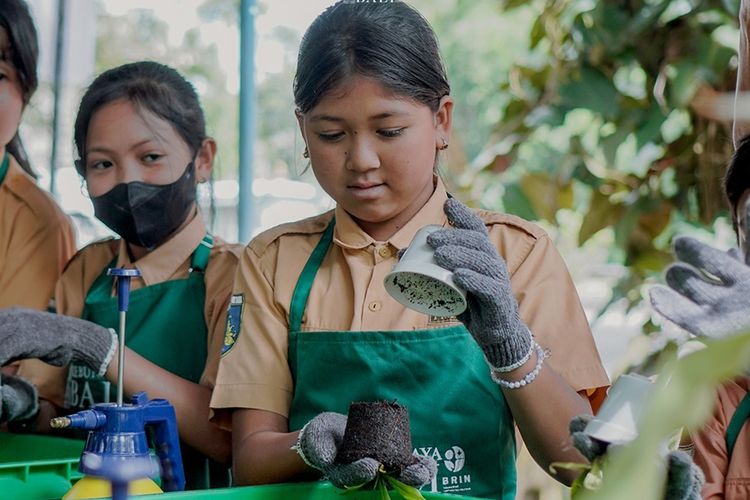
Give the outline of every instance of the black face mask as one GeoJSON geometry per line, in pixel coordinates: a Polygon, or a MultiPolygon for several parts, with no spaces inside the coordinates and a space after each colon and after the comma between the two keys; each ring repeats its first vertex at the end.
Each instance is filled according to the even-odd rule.
{"type": "Polygon", "coordinates": [[[190,161],[181,177],[171,184],[161,185],[150,184],[138,181],[119,184],[103,195],[92,198],[96,217],[129,243],[151,250],[163,242],[177,230],[187,217],[196,199],[196,189],[194,173],[194,163],[190,161]]]}

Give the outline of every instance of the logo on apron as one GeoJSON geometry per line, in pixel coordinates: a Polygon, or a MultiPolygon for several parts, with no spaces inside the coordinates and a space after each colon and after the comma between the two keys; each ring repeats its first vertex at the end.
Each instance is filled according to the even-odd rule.
{"type": "Polygon", "coordinates": [[[98,403],[106,403],[110,402],[110,393],[112,389],[110,382],[105,379],[88,367],[74,363],[69,366],[64,403],[64,408],[78,410],[87,409],[98,403]]]}
{"type": "Polygon", "coordinates": [[[412,452],[416,455],[428,456],[434,459],[438,465],[438,470],[436,475],[432,482],[430,489],[435,492],[458,494],[470,492],[472,485],[472,477],[470,472],[464,469],[466,462],[466,457],[464,449],[457,445],[442,447],[421,447],[417,448],[412,452]]]}
{"type": "Polygon", "coordinates": [[[244,302],[244,294],[236,294],[231,297],[229,308],[227,314],[227,325],[225,331],[224,340],[221,353],[222,356],[229,352],[236,342],[240,331],[241,319],[244,302]]]}

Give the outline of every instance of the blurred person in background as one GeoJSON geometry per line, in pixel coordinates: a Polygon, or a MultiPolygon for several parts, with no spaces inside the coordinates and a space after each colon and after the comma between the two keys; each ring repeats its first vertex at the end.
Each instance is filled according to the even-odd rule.
{"type": "Polygon", "coordinates": [[[3,0],[0,4],[0,243],[0,308],[22,306],[43,310],[47,308],[56,282],[63,268],[75,251],[75,238],[71,223],[56,204],[50,195],[38,187],[18,132],[22,114],[37,87],[37,65],[38,51],[37,34],[27,6],[22,0],[3,0]]]}
{"type": "MultiPolygon", "coordinates": [[[[655,287],[651,292],[652,306],[663,316],[699,338],[710,339],[750,332],[750,220],[750,123],[738,117],[748,114],[748,110],[736,109],[733,131],[735,152],[729,164],[724,181],[724,187],[739,248],[724,252],[689,237],[678,237],[673,245],[678,262],[667,268],[666,279],[668,287],[655,287]]],[[[695,462],[704,472],[706,479],[702,492],[703,498],[712,500],[725,499],[730,500],[750,498],[750,431],[747,422],[750,417],[750,378],[745,373],[719,387],[713,415],[701,429],[692,435],[695,462]]],[[[744,106],[742,95],[750,89],[750,45],[748,29],[750,25],[750,1],[742,0],[739,13],[740,27],[739,62],[735,106],[744,106]]]]}
{"type": "MultiPolygon", "coordinates": [[[[37,32],[27,5],[23,0],[1,0],[0,9],[0,309],[17,305],[45,311],[52,296],[55,284],[66,263],[75,252],[75,236],[72,223],[61,210],[50,195],[37,185],[18,131],[23,112],[38,86],[37,72],[38,50],[37,32]]],[[[20,378],[10,376],[18,370],[15,364],[2,368],[0,381],[5,417],[0,420],[24,419],[36,410],[34,405],[30,406],[20,401],[35,401],[35,388],[20,378]]]]}

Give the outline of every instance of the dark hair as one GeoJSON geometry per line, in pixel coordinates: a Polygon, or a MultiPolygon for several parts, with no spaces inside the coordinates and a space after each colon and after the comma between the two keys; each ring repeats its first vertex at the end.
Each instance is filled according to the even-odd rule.
{"type": "Polygon", "coordinates": [[[746,190],[750,189],[750,136],[745,136],[739,143],[732,158],[729,163],[724,180],[724,189],[726,197],[731,209],[731,214],[734,230],[738,232],[737,208],[741,197],[746,190]]]}
{"type": "Polygon", "coordinates": [[[405,3],[398,1],[360,2],[352,0],[342,0],[319,15],[305,33],[300,47],[294,84],[294,96],[297,109],[303,113],[309,111],[331,90],[354,75],[361,75],[375,80],[398,95],[408,97],[428,106],[434,111],[438,109],[440,99],[451,92],[440,54],[436,37],[431,27],[421,14],[405,3]]]}
{"type": "Polygon", "coordinates": [[[206,137],[205,118],[195,89],[183,76],[171,67],[151,61],[141,61],[123,65],[106,71],[99,75],[88,88],[80,104],[74,127],[74,139],[79,159],[75,162],[78,173],[85,177],[86,139],[91,118],[98,109],[107,104],[117,100],[123,99],[171,123],[190,149],[191,153],[195,155],[206,137]]]}
{"type": "MultiPolygon", "coordinates": [[[[37,71],[38,49],[37,31],[27,5],[23,0],[1,0],[0,5],[0,25],[7,34],[10,46],[9,54],[4,55],[17,73],[21,88],[24,106],[28,104],[38,85],[37,71]]],[[[26,152],[17,131],[7,146],[7,150],[19,163],[22,168],[32,176],[37,177],[30,166],[26,152]]]]}

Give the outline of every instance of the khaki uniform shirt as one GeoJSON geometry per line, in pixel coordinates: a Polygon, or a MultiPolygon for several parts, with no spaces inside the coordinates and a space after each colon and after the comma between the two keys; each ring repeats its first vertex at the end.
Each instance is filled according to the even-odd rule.
{"type": "Polygon", "coordinates": [[[75,234],[71,221],[60,209],[50,195],[42,190],[29,175],[25,173],[11,155],[9,168],[0,188],[0,308],[20,306],[42,310],[46,310],[57,280],[66,264],[76,251],[75,234]]]}
{"type": "Polygon", "coordinates": [[[750,498],[750,426],[744,425],[738,436],[731,459],[728,455],[726,440],[726,431],[737,407],[750,389],[750,379],[742,377],[725,384],[719,389],[714,412],[711,418],[697,434],[692,436],[695,447],[694,461],[703,470],[706,478],[702,493],[704,499],[744,500],[750,498]]]}
{"type": "MultiPolygon", "coordinates": [[[[316,217],[279,226],[259,235],[244,250],[236,278],[233,295],[244,295],[239,332],[235,343],[222,357],[211,403],[216,423],[228,429],[231,423],[229,410],[236,408],[262,409],[288,417],[294,387],[287,358],[289,309],[293,291],[303,267],[334,213],[330,212],[316,217]]],[[[521,316],[540,345],[552,351],[548,362],[576,391],[587,391],[596,407],[609,384],[574,286],[563,261],[547,235],[537,226],[513,216],[480,211],[479,215],[486,221],[491,240],[506,261],[521,316]]],[[[439,180],[436,190],[423,208],[402,228],[386,242],[376,242],[340,207],[335,210],[336,221],[334,240],[313,284],[303,320],[302,331],[347,330],[405,330],[444,327],[446,323],[404,307],[387,294],[382,281],[396,263],[398,250],[407,247],[417,230],[427,224],[448,225],[442,208],[448,194],[439,180]]]]}
{"type": "MultiPolygon", "coordinates": [[[[206,227],[199,212],[188,225],[166,242],[134,263],[130,260],[125,242],[118,239],[110,239],[90,244],[77,253],[67,267],[56,286],[55,299],[58,313],[78,317],[82,315],[85,299],[91,286],[107,265],[117,255],[116,267],[134,267],[140,269],[141,277],[131,279],[131,291],[171,280],[187,278],[192,254],[206,233],[206,227]]],[[[232,288],[232,283],[242,246],[238,244],[227,244],[216,237],[204,278],[206,293],[204,312],[207,329],[208,356],[200,383],[210,387],[214,384],[225,327],[227,310],[232,288]]],[[[64,399],[67,368],[55,368],[35,360],[23,361],[19,374],[28,378],[38,386],[40,396],[61,406],[64,399]]]]}

